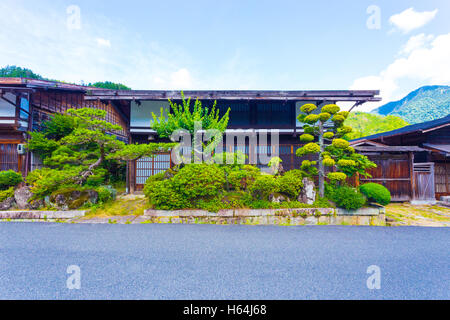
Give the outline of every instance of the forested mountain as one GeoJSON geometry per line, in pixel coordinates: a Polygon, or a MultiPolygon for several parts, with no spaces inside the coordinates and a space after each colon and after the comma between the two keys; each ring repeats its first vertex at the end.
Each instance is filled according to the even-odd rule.
{"type": "MultiPolygon", "coordinates": [[[[0,69],[0,77],[12,77],[45,80],[60,82],[63,81],[49,79],[42,76],[33,72],[32,70],[25,68],[14,66],[7,66],[0,69]]],[[[114,83],[109,81],[100,82],[90,83],[86,86],[109,89],[118,90],[131,90],[130,88],[124,85],[119,83],[114,83]]]]}
{"type": "Polygon", "coordinates": [[[408,122],[412,124],[424,122],[444,117],[450,113],[450,86],[435,86],[424,86],[410,93],[401,100],[390,102],[372,111],[374,113],[382,115],[392,115],[399,116],[408,122]]]}
{"type": "Polygon", "coordinates": [[[0,77],[11,77],[35,79],[44,80],[49,80],[38,74],[35,74],[32,70],[15,66],[7,66],[5,67],[0,69],[0,77]]]}
{"type": "Polygon", "coordinates": [[[349,126],[353,128],[353,132],[345,136],[346,139],[354,139],[367,136],[378,133],[389,131],[403,127],[409,124],[404,120],[397,116],[387,115],[389,116],[383,116],[375,114],[362,112],[351,112],[344,124],[349,126]]]}

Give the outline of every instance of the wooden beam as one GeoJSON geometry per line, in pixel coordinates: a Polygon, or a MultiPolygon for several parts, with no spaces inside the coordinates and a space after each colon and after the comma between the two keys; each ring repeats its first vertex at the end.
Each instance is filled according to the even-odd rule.
{"type": "MultiPolygon", "coordinates": [[[[219,90],[215,91],[207,90],[197,90],[193,91],[184,91],[185,98],[196,98],[204,100],[233,99],[232,100],[244,99],[257,100],[318,100],[341,101],[353,101],[361,103],[367,101],[381,101],[378,90],[327,90],[305,91],[287,91],[265,90],[219,90]]],[[[181,99],[181,91],[147,90],[88,90],[85,99],[90,100],[100,99],[113,100],[154,100],[181,99]]]]}

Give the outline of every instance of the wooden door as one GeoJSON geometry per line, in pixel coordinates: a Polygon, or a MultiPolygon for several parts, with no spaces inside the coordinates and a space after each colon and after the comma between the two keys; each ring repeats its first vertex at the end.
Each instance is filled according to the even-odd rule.
{"type": "Polygon", "coordinates": [[[434,170],[434,163],[415,163],[414,166],[415,190],[415,200],[422,201],[435,201],[435,193],[434,170]]]}
{"type": "Polygon", "coordinates": [[[171,167],[171,153],[161,153],[154,157],[145,157],[140,159],[136,161],[134,168],[135,170],[134,174],[135,180],[135,190],[142,190],[144,186],[145,182],[149,177],[161,172],[165,171],[171,167]]]}
{"type": "Polygon", "coordinates": [[[17,151],[17,146],[19,142],[0,142],[0,171],[13,170],[17,172],[21,172],[22,166],[22,156],[19,155],[17,151]]]}

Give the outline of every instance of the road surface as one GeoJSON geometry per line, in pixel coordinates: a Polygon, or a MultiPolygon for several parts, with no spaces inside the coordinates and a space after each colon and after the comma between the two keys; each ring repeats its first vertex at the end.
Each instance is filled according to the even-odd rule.
{"type": "Polygon", "coordinates": [[[22,223],[0,222],[0,299],[450,299],[450,228],[325,226],[280,227],[276,226],[243,226],[147,224],[132,225],[100,224],[22,223]]]}

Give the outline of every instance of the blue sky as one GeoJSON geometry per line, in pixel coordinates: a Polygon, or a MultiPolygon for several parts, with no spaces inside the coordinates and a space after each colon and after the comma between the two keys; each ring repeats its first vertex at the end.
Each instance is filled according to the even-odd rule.
{"type": "MultiPolygon", "coordinates": [[[[311,1],[211,1],[99,1],[41,1],[0,0],[0,65],[17,65],[27,67],[47,77],[78,83],[108,80],[123,83],[135,89],[269,89],[280,90],[323,89],[381,89],[384,102],[400,98],[411,90],[426,84],[450,84],[450,0],[410,1],[319,0],[311,1]]],[[[374,108],[375,103],[365,108],[374,108]]]]}

